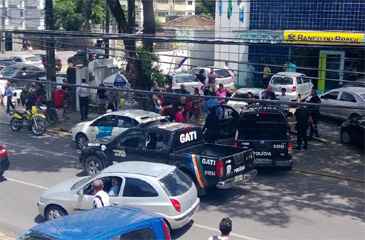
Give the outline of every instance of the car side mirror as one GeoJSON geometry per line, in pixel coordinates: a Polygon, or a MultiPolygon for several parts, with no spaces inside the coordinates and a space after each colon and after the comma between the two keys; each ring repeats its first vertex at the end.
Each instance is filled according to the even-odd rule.
{"type": "Polygon", "coordinates": [[[83,189],[81,189],[77,191],[77,195],[81,198],[83,197],[84,193],[83,194],[83,189]]]}

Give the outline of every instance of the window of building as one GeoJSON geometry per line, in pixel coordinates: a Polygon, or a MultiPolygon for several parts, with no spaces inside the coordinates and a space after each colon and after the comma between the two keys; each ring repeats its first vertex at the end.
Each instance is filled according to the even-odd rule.
{"type": "Polygon", "coordinates": [[[188,1],[188,5],[192,5],[193,2],[192,1],[188,1]]]}

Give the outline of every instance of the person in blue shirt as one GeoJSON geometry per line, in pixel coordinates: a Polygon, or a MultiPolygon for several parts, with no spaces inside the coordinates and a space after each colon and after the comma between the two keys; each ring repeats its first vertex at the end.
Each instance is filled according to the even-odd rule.
{"type": "Polygon", "coordinates": [[[120,185],[121,185],[118,179],[119,178],[112,178],[112,186],[109,191],[108,194],[110,197],[114,197],[119,195],[120,189],[120,185]]]}
{"type": "Polygon", "coordinates": [[[4,92],[4,96],[7,97],[6,112],[8,115],[10,112],[10,106],[13,109],[15,109],[15,107],[13,103],[12,104],[13,90],[10,82],[8,82],[4,92]]]}

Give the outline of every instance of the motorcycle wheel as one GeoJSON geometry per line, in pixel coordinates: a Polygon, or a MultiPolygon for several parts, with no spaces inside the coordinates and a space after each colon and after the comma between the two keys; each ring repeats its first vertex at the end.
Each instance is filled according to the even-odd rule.
{"type": "Polygon", "coordinates": [[[34,118],[32,122],[32,132],[35,136],[39,136],[44,134],[45,133],[47,128],[46,125],[46,120],[43,118],[34,118]]]}
{"type": "Polygon", "coordinates": [[[10,121],[10,129],[15,132],[19,131],[22,127],[23,122],[21,122],[23,121],[16,118],[12,118],[10,121]]]}

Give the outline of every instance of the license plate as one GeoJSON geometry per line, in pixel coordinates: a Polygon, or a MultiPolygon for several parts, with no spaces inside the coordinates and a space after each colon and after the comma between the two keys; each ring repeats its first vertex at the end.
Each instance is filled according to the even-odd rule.
{"type": "Polygon", "coordinates": [[[234,182],[239,182],[243,181],[243,175],[239,175],[234,177],[234,182]]]}

